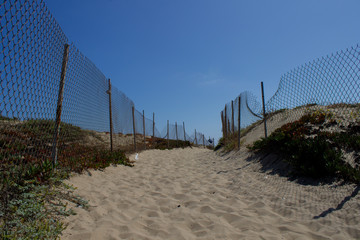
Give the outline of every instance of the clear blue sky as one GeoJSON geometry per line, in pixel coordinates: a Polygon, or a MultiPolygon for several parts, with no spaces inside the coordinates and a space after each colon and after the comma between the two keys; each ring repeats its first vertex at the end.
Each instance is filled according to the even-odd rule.
{"type": "Polygon", "coordinates": [[[136,108],[140,111],[144,110],[149,119],[155,111],[157,124],[160,132],[166,124],[166,120],[185,122],[188,133],[197,130],[217,139],[221,136],[220,112],[226,103],[232,100],[241,92],[247,90],[252,92],[260,98],[260,82],[264,81],[266,101],[276,92],[281,75],[296,67],[314,59],[360,43],[360,0],[354,0],[182,0],[45,0],[48,7],[68,37],[84,55],[93,61],[106,77],[111,78],[113,84],[135,102],[136,108]]]}

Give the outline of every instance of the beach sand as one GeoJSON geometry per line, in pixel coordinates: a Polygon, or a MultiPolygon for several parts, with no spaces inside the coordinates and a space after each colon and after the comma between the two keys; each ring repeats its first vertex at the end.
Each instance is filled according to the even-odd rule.
{"type": "MultiPolygon", "coordinates": [[[[90,210],[74,207],[76,215],[65,218],[65,222],[69,224],[61,239],[212,239],[360,239],[360,201],[359,186],[349,184],[341,185],[335,183],[315,185],[310,182],[299,183],[277,174],[275,169],[279,164],[275,156],[254,156],[245,149],[237,152],[219,154],[203,148],[187,148],[171,150],[148,150],[141,153],[133,168],[123,166],[109,167],[102,171],[91,171],[91,176],[87,173],[71,177],[68,182],[77,187],[76,193],[89,201],[90,210]]],[[[136,155],[130,155],[132,161],[136,155]]]]}

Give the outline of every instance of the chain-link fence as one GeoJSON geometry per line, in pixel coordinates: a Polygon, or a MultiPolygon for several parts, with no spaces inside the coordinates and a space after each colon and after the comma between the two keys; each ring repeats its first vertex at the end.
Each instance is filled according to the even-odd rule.
{"type": "Polygon", "coordinates": [[[1,77],[0,92],[0,105],[1,121],[0,125],[1,139],[1,157],[16,160],[24,158],[47,158],[51,156],[51,147],[55,125],[57,103],[63,58],[64,46],[68,40],[54,19],[50,14],[43,2],[33,1],[2,1],[0,8],[1,42],[0,65],[1,77]],[[30,119],[38,119],[36,121],[30,119]]]}
{"type": "MultiPolygon", "coordinates": [[[[28,161],[56,159],[57,154],[61,158],[71,156],[74,146],[81,144],[88,147],[97,146],[118,148],[122,146],[131,146],[138,142],[147,141],[150,137],[163,138],[166,136],[158,131],[154,121],[143,116],[144,114],[136,110],[132,112],[134,104],[126,95],[114,87],[101,71],[72,44],[68,45],[69,41],[54,18],[51,14],[42,0],[29,1],[21,0],[8,0],[0,3],[0,115],[0,161],[28,161]]],[[[171,127],[166,135],[171,139],[185,140],[182,126],[178,126],[178,130],[171,127]]],[[[185,132],[186,140],[194,142],[189,136],[185,132]]]]}
{"type": "Polygon", "coordinates": [[[330,176],[336,176],[340,178],[358,183],[360,179],[360,157],[359,153],[360,125],[360,46],[356,46],[310,62],[282,75],[278,89],[265,105],[262,82],[261,84],[262,100],[260,104],[249,92],[243,92],[233,101],[227,104],[221,113],[223,128],[224,143],[227,149],[238,149],[242,146],[248,146],[255,150],[276,153],[283,157],[299,174],[313,177],[330,176]],[[265,137],[265,141],[256,141],[265,137]]]}
{"type": "Polygon", "coordinates": [[[240,129],[241,141],[245,144],[250,144],[262,137],[269,135],[275,130],[288,123],[296,121],[306,114],[313,112],[325,112],[337,124],[339,129],[343,129],[360,122],[360,45],[337,52],[328,56],[320,58],[296,68],[282,76],[277,91],[264,106],[249,92],[243,92],[231,102],[226,104],[224,109],[221,113],[223,132],[224,137],[237,137],[240,129]],[[246,134],[252,128],[251,137],[246,134]],[[264,109],[265,111],[265,121],[264,120],[264,109]]]}
{"type": "MultiPolygon", "coordinates": [[[[237,161],[236,170],[246,171],[246,167],[257,166],[251,170],[251,179],[245,184],[250,184],[251,189],[257,189],[261,182],[265,183],[258,193],[264,192],[264,187],[277,196],[270,201],[276,210],[282,208],[282,212],[289,212],[295,204],[301,207],[301,213],[305,212],[307,208],[311,208],[311,212],[320,212],[313,217],[314,220],[323,220],[341,214],[350,215],[345,206],[355,209],[359,202],[360,162],[360,45],[353,47],[310,62],[292,70],[282,76],[276,93],[265,103],[263,94],[259,102],[250,92],[243,92],[231,102],[227,103],[221,114],[223,130],[223,138],[221,142],[224,150],[228,151],[240,149],[238,153],[246,161],[237,161]],[[322,200],[311,201],[317,197],[322,200]],[[256,175],[260,176],[255,184],[256,175]],[[252,153],[245,152],[251,148],[252,153]],[[245,164],[239,168],[238,164],[245,164]],[[308,190],[313,187],[313,191],[308,190]]],[[[237,186],[243,174],[236,171],[232,179],[237,186]]],[[[264,85],[259,83],[259,94],[266,86],[266,80],[264,85]]],[[[359,212],[355,211],[350,216],[355,219],[359,212]]],[[[291,215],[296,219],[300,216],[291,215]]]]}

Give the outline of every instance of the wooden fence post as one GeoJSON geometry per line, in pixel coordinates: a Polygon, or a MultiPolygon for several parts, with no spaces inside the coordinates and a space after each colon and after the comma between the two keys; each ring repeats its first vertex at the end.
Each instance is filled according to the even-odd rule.
{"type": "Polygon", "coordinates": [[[134,142],[134,148],[135,152],[137,151],[136,144],[136,134],[135,119],[135,110],[134,106],[132,106],[132,110],[133,126],[134,142]]]}
{"type": "Polygon", "coordinates": [[[143,130],[144,144],[144,148],[146,151],[146,137],[145,122],[145,118],[144,109],[143,112],[143,130]]]}
{"type": "Polygon", "coordinates": [[[263,112],[264,128],[265,138],[267,138],[267,131],[266,118],[265,103],[264,95],[264,91],[263,82],[261,82],[261,86],[262,98],[263,108],[263,112]]]}
{"type": "Polygon", "coordinates": [[[176,145],[178,148],[178,135],[177,126],[177,122],[175,122],[176,138],[176,145]]]}
{"type": "Polygon", "coordinates": [[[238,150],[240,150],[240,141],[241,135],[240,137],[241,133],[241,96],[239,96],[238,99],[238,150]]]}
{"type": "Polygon", "coordinates": [[[227,113],[227,108],[225,104],[224,120],[225,124],[225,129],[224,133],[225,133],[224,139],[226,139],[227,138],[228,128],[227,113]]]}
{"type": "Polygon", "coordinates": [[[110,128],[110,150],[113,151],[113,129],[112,114],[112,110],[111,93],[111,81],[112,80],[108,79],[108,91],[105,92],[109,95],[109,112],[110,128]]]}
{"type": "Polygon", "coordinates": [[[167,145],[169,149],[169,120],[167,120],[167,145]]]}
{"type": "Polygon", "coordinates": [[[228,119],[228,126],[227,124],[228,128],[228,132],[230,136],[231,130],[230,119],[228,119]]]}
{"type": "Polygon", "coordinates": [[[184,139],[184,146],[186,146],[186,134],[184,121],[183,120],[183,125],[184,139]]]}
{"type": "Polygon", "coordinates": [[[222,128],[223,140],[225,137],[225,133],[224,118],[224,111],[221,111],[221,116],[222,128]]]}
{"type": "Polygon", "coordinates": [[[155,136],[155,114],[153,111],[153,139],[155,136]]]}
{"type": "Polygon", "coordinates": [[[57,105],[56,114],[55,124],[54,129],[54,133],[52,149],[52,163],[54,169],[57,165],[58,151],[57,145],[60,132],[61,115],[62,111],[62,107],[64,88],[66,72],[69,54],[69,45],[65,43],[63,55],[63,59],[61,73],[59,88],[57,105]]]}
{"type": "Polygon", "coordinates": [[[232,116],[231,129],[231,133],[234,134],[235,133],[234,128],[234,103],[232,99],[231,103],[232,111],[232,116]]]}
{"type": "Polygon", "coordinates": [[[197,141],[197,137],[196,128],[195,130],[195,145],[198,145],[197,141]]]}

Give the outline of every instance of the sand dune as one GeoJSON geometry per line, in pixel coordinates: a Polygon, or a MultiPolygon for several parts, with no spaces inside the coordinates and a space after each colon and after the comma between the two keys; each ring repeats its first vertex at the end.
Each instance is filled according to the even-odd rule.
{"type": "MultiPolygon", "coordinates": [[[[251,156],[246,150],[221,156],[209,150],[199,148],[169,150],[150,150],[140,153],[134,168],[120,166],[107,168],[103,171],[92,171],[92,176],[85,174],[72,177],[69,182],[78,188],[77,193],[90,201],[90,209],[74,208],[77,215],[68,217],[65,221],[70,224],[63,234],[62,239],[360,239],[360,205],[359,186],[349,185],[324,185],[316,186],[292,182],[260,164],[258,159],[251,156]]],[[[272,157],[268,156],[268,161],[273,161],[272,157]]]]}

